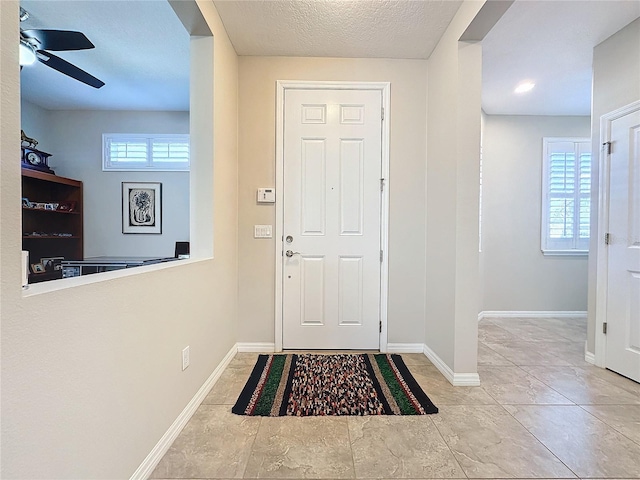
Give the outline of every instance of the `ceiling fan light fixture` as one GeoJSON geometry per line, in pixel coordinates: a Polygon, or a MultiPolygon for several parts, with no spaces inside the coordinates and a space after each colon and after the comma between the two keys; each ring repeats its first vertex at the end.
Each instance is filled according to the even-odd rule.
{"type": "Polygon", "coordinates": [[[35,48],[23,40],[20,40],[19,51],[19,62],[21,66],[33,64],[36,60],[35,48]]]}

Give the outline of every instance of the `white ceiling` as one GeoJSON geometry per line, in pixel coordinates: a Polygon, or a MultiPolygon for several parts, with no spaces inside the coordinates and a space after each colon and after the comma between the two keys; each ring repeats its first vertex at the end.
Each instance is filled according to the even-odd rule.
{"type": "MultiPolygon", "coordinates": [[[[166,0],[115,1],[111,0],[22,0],[21,4],[32,16],[20,27],[80,30],[97,46],[91,50],[54,53],[104,81],[107,85],[96,90],[40,64],[24,68],[21,75],[23,97],[47,109],[189,110],[189,36],[166,0]]],[[[489,114],[588,115],[590,107],[591,57],[593,47],[640,16],[640,0],[581,0],[561,1],[517,0],[483,41],[483,108],[489,114]],[[529,95],[515,96],[512,89],[523,79],[532,79],[537,86],[529,95]]],[[[326,56],[333,57],[427,58],[462,2],[454,0],[215,0],[216,6],[238,55],[326,56]]]]}
{"type": "Polygon", "coordinates": [[[547,115],[590,115],[592,63],[592,48],[640,16],[640,1],[597,0],[547,1],[533,1],[517,0],[483,40],[483,109],[490,114],[547,115]],[[530,93],[518,95],[514,93],[514,89],[523,80],[531,80],[537,85],[530,93]]]}
{"type": "Polygon", "coordinates": [[[215,0],[215,4],[237,53],[241,55],[276,56],[334,57],[427,59],[463,1],[457,0],[414,1],[399,0],[215,0]]]}
{"type": "Polygon", "coordinates": [[[44,29],[76,30],[84,33],[94,45],[95,49],[54,53],[105,82],[105,86],[99,89],[88,86],[37,62],[33,65],[24,67],[21,73],[22,97],[46,109],[164,110],[189,111],[189,35],[167,1],[149,0],[136,1],[72,0],[22,0],[20,5],[29,12],[30,18],[20,24],[23,29],[37,28],[44,29]]]}

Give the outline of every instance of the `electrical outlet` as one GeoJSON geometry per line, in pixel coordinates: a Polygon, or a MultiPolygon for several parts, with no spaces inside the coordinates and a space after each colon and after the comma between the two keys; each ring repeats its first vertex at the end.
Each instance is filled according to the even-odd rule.
{"type": "Polygon", "coordinates": [[[189,365],[190,361],[190,347],[188,346],[182,350],[182,368],[183,372],[189,365]]]}

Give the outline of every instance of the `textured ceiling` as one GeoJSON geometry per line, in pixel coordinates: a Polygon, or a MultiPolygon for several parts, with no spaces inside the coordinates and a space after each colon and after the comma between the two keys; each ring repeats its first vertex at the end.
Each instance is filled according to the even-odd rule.
{"type": "MultiPolygon", "coordinates": [[[[22,0],[21,5],[31,13],[30,19],[20,25],[24,28],[51,28],[83,31],[96,46],[93,50],[58,53],[62,57],[106,82],[106,86],[97,91],[40,64],[24,68],[21,73],[22,93],[26,99],[48,109],[189,110],[189,36],[166,0],[22,0]]],[[[489,114],[586,115],[590,113],[592,48],[640,15],[640,0],[583,0],[561,1],[517,0],[483,41],[483,108],[489,114]],[[516,84],[525,79],[532,79],[537,85],[530,94],[518,96],[513,93],[516,84]]],[[[216,0],[216,5],[235,48],[240,55],[267,55],[400,58],[427,58],[462,2],[455,0],[240,0],[216,0]]]]}
{"type": "Polygon", "coordinates": [[[54,52],[59,56],[105,82],[105,86],[97,90],[39,63],[24,67],[21,72],[22,97],[46,109],[167,110],[189,110],[189,35],[167,1],[147,0],[143,1],[57,0],[22,0],[20,5],[29,12],[30,18],[19,26],[24,29],[37,28],[82,31],[97,48],[91,50],[54,52]]]}
{"type": "Polygon", "coordinates": [[[636,0],[619,1],[615,0],[531,1],[517,0],[483,40],[483,109],[490,114],[545,115],[590,115],[592,63],[593,48],[610,36],[640,16],[640,2],[636,0]],[[537,86],[528,94],[516,95],[513,90],[522,80],[532,80],[537,86]]]}
{"type": "Polygon", "coordinates": [[[401,58],[427,59],[462,3],[457,0],[419,0],[415,1],[399,0],[238,0],[215,0],[215,4],[237,53],[241,55],[325,57],[401,58]]]}

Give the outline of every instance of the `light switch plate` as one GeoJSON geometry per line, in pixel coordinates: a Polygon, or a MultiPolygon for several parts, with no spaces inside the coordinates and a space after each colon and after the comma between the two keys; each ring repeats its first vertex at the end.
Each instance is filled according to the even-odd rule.
{"type": "Polygon", "coordinates": [[[272,225],[254,225],[254,238],[272,238],[272,225]]]}

